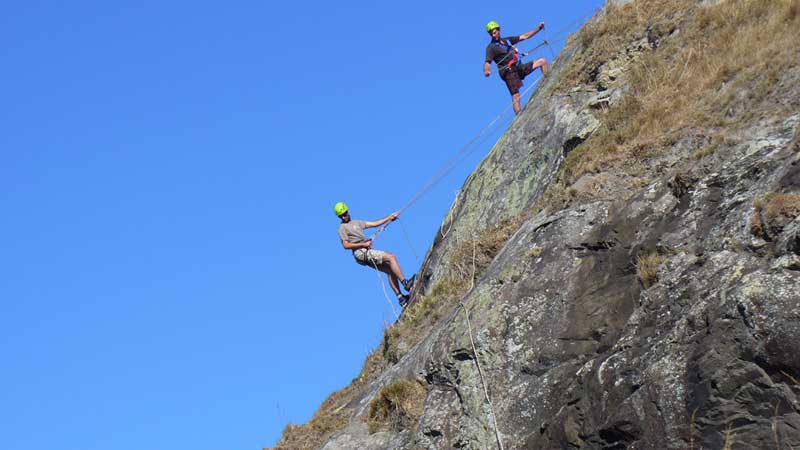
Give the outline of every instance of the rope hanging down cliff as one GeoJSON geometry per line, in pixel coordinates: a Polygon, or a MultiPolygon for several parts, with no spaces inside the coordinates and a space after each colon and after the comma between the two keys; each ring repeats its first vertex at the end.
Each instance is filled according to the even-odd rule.
{"type": "Polygon", "coordinates": [[[463,302],[459,301],[459,306],[463,309],[468,327],[468,331],[471,345],[476,364],[478,369],[486,401],[488,405],[492,420],[494,430],[498,445],[500,450],[504,450],[504,448],[500,435],[495,414],[493,408],[493,404],[490,398],[485,378],[479,360],[473,337],[473,334],[469,317],[469,314],[463,302]]]}

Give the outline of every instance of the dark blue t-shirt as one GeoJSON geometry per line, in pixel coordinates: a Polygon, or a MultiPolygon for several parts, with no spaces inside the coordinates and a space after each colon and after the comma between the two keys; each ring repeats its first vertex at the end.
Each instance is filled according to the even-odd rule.
{"type": "Polygon", "coordinates": [[[497,65],[500,71],[508,70],[508,63],[512,61],[514,57],[514,49],[510,47],[520,41],[519,36],[512,36],[510,37],[503,37],[498,40],[490,42],[486,49],[486,55],[485,62],[489,62],[494,61],[497,65]]]}

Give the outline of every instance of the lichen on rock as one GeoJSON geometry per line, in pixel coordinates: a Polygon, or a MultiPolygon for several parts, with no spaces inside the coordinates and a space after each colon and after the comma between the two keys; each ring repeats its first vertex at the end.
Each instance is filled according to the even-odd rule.
{"type": "Polygon", "coordinates": [[[800,267],[800,154],[798,150],[800,123],[800,7],[796,0],[755,1],[634,0],[610,3],[569,42],[523,112],[465,182],[426,255],[416,290],[421,310],[395,325],[386,344],[394,352],[341,400],[349,421],[339,429],[318,438],[324,450],[496,448],[498,435],[507,449],[562,448],[605,449],[800,448],[800,267]],[[371,433],[366,425],[371,404],[386,387],[402,379],[425,380],[424,408],[411,424],[371,433]]]}

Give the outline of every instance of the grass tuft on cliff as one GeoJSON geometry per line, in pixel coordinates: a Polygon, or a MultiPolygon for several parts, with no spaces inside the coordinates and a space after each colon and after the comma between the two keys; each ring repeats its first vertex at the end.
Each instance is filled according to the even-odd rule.
{"type": "Polygon", "coordinates": [[[311,419],[305,424],[299,425],[291,424],[287,425],[282,434],[281,438],[272,450],[317,450],[336,432],[344,428],[349,422],[352,412],[349,404],[362,387],[376,378],[376,376],[387,367],[380,348],[371,352],[366,359],[359,376],[354,379],[350,385],[332,394],[325,400],[311,419]]]}
{"type": "Polygon", "coordinates": [[[750,230],[753,235],[768,240],[775,236],[779,235],[786,225],[800,215],[800,194],[792,193],[780,193],[772,192],[754,200],[753,204],[755,210],[750,220],[750,230]]]}
{"type": "Polygon", "coordinates": [[[413,427],[422,415],[424,404],[427,394],[425,386],[417,380],[402,379],[385,386],[370,404],[367,422],[370,433],[381,431],[402,431],[413,427]]]}
{"type": "Polygon", "coordinates": [[[636,262],[636,268],[637,276],[645,287],[648,287],[658,281],[658,269],[667,259],[667,257],[658,253],[653,253],[646,256],[638,256],[636,262]]]}
{"type": "Polygon", "coordinates": [[[774,220],[781,217],[793,219],[800,215],[800,194],[791,194],[769,193],[754,202],[755,209],[763,214],[767,220],[774,220]]]}

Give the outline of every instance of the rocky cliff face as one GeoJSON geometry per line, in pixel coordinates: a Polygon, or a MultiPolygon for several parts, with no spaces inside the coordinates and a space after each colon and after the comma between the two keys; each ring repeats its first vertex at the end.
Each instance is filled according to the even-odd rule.
{"type": "MultiPolygon", "coordinates": [[[[413,336],[390,334],[358,380],[326,408],[339,418],[334,426],[309,428],[324,450],[403,449],[680,449],[800,449],[800,37],[800,1],[639,1],[610,3],[571,40],[525,109],[468,180],[447,215],[421,270],[422,280],[404,320],[416,320],[414,309],[424,308],[430,326],[415,326],[413,336]],[[501,226],[508,232],[484,265],[476,264],[485,236],[501,226]],[[422,386],[411,394],[397,386],[400,380],[422,386]],[[469,277],[454,277],[455,272],[471,271],[469,277]]],[[[303,448],[289,430],[277,448],[303,448]]]]}

